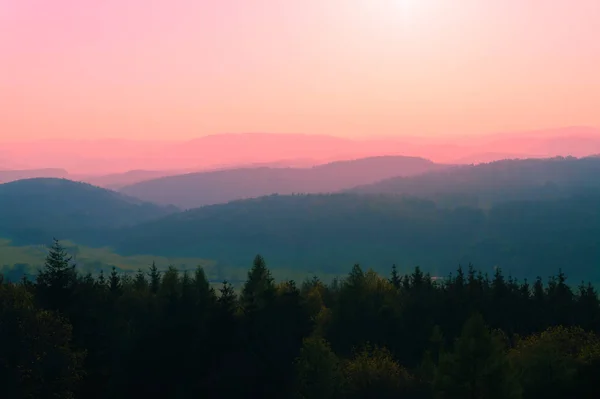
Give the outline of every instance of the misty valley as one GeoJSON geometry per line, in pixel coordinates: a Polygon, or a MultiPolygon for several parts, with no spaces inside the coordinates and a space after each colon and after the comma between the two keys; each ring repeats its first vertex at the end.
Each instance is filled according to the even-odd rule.
{"type": "Polygon", "coordinates": [[[476,165],[437,165],[423,159],[399,157],[375,157],[303,169],[285,168],[249,168],[187,174],[153,179],[114,191],[66,179],[46,178],[23,179],[0,185],[0,235],[4,240],[0,252],[4,257],[1,266],[6,269],[18,264],[23,273],[33,274],[43,263],[45,251],[40,249],[57,237],[70,250],[82,270],[95,274],[114,267],[123,272],[133,272],[155,260],[163,269],[172,264],[182,270],[193,270],[199,263],[205,268],[211,280],[243,281],[248,261],[258,253],[268,258],[278,279],[301,278],[309,274],[329,280],[346,272],[348,266],[356,263],[383,273],[393,264],[405,272],[418,266],[435,276],[445,276],[459,265],[473,264],[489,274],[498,266],[515,278],[546,277],[563,267],[573,280],[600,281],[596,262],[600,254],[599,235],[600,157],[506,160],[476,165]],[[192,203],[207,204],[196,208],[185,207],[192,203]],[[337,175],[346,177],[335,183],[337,175]],[[330,175],[322,171],[334,169],[330,175]]]}
{"type": "Polygon", "coordinates": [[[443,165],[420,158],[394,156],[366,158],[306,168],[253,167],[155,177],[113,190],[59,177],[20,178],[0,185],[0,341],[12,343],[0,348],[0,379],[8,397],[147,398],[283,398],[463,398],[597,397],[600,392],[592,376],[600,372],[600,305],[597,289],[600,279],[600,157],[505,160],[475,165],[443,165]]]}

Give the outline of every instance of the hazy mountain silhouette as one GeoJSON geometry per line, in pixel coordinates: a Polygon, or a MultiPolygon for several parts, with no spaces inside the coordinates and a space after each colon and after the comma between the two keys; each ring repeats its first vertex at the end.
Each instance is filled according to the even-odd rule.
{"type": "Polygon", "coordinates": [[[473,154],[463,157],[457,159],[452,162],[454,164],[473,164],[488,163],[503,160],[525,159],[529,159],[538,158],[537,156],[515,153],[508,153],[488,152],[483,153],[473,154]]]}
{"type": "Polygon", "coordinates": [[[68,176],[68,172],[65,169],[49,168],[47,169],[19,170],[0,170],[0,183],[6,183],[14,181],[23,179],[38,178],[64,178],[68,176]]]}
{"type": "Polygon", "coordinates": [[[183,208],[191,208],[246,198],[250,198],[273,194],[334,192],[361,184],[373,182],[393,176],[409,176],[446,167],[421,158],[387,156],[335,162],[308,168],[269,168],[265,167],[234,169],[171,176],[143,182],[121,188],[121,192],[144,200],[162,204],[173,204],[183,208]]]}
{"type": "Polygon", "coordinates": [[[134,170],[122,173],[94,176],[86,176],[68,175],[69,179],[86,182],[101,187],[116,190],[126,186],[158,178],[190,173],[203,172],[244,168],[269,167],[277,167],[281,168],[288,167],[305,167],[314,165],[317,162],[307,159],[301,159],[299,160],[282,160],[271,162],[244,164],[220,165],[199,170],[193,168],[182,170],[163,170],[159,171],[141,170],[134,170]]]}
{"type": "Polygon", "coordinates": [[[348,192],[368,194],[391,194],[431,199],[441,204],[456,205],[488,206],[492,203],[530,199],[555,199],[578,193],[583,193],[600,189],[600,159],[591,157],[578,159],[573,157],[546,159],[506,160],[472,166],[457,166],[412,177],[395,177],[375,183],[353,188],[348,192]]]}
{"type": "Polygon", "coordinates": [[[38,243],[47,243],[53,236],[77,239],[80,234],[92,233],[94,229],[114,228],[126,226],[161,217],[176,211],[176,208],[160,206],[148,203],[114,192],[83,183],[79,183],[64,179],[35,178],[0,184],[0,236],[7,236],[17,240],[22,239],[30,243],[32,239],[38,243]]]}
{"type": "Polygon", "coordinates": [[[51,166],[65,169],[74,174],[98,175],[103,174],[121,173],[133,170],[185,170],[194,171],[243,165],[277,162],[284,160],[311,159],[317,164],[335,161],[386,155],[398,155],[423,157],[438,163],[453,163],[462,159],[468,163],[484,154],[496,153],[511,157],[548,157],[573,155],[579,157],[600,153],[600,130],[586,127],[569,127],[565,128],[486,135],[422,137],[400,136],[383,138],[374,136],[367,139],[351,139],[324,135],[251,133],[211,135],[185,141],[88,140],[50,140],[23,142],[1,143],[5,168],[45,168],[51,166]]]}
{"type": "Polygon", "coordinates": [[[73,180],[85,182],[96,186],[115,190],[125,186],[137,183],[143,181],[149,180],[166,176],[175,175],[183,172],[177,171],[162,171],[140,170],[133,170],[128,172],[94,176],[85,176],[69,175],[69,178],[73,180]]]}

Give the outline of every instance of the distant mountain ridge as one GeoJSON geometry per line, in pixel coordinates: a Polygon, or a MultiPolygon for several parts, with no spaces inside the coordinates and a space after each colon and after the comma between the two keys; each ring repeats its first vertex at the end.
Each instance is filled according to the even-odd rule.
{"type": "Polygon", "coordinates": [[[495,161],[507,156],[511,158],[569,156],[583,157],[600,152],[600,129],[588,127],[568,127],[564,128],[494,134],[462,136],[417,137],[402,135],[395,137],[346,138],[326,135],[260,133],[239,133],[211,135],[189,140],[172,141],[126,140],[52,140],[0,143],[4,168],[37,169],[50,166],[62,168],[79,175],[102,175],[138,170],[202,170],[240,165],[263,164],[284,160],[311,159],[316,164],[344,160],[386,155],[423,157],[438,163],[455,163],[462,158],[470,164],[472,159],[487,153],[485,161],[495,161]]]}
{"type": "Polygon", "coordinates": [[[395,176],[409,176],[446,167],[422,158],[383,156],[330,163],[307,168],[271,168],[265,167],[233,169],[187,174],[159,178],[123,187],[119,191],[128,195],[159,204],[172,204],[182,208],[192,208],[246,198],[250,198],[273,194],[312,193],[327,193],[395,176]]]}
{"type": "Polygon", "coordinates": [[[68,176],[68,172],[66,170],[58,168],[45,168],[47,169],[17,170],[0,170],[0,183],[6,183],[23,179],[40,178],[64,178],[68,176]]]}

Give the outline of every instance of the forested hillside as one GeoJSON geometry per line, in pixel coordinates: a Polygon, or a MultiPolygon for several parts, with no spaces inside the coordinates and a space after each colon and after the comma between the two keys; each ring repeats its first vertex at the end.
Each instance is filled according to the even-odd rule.
{"type": "Polygon", "coordinates": [[[12,399],[31,398],[199,398],[484,398],[488,399],[597,398],[600,392],[596,377],[600,371],[600,307],[597,294],[591,285],[569,286],[565,274],[559,271],[547,280],[519,281],[506,277],[499,268],[489,277],[472,268],[458,269],[447,278],[434,280],[418,268],[403,276],[393,267],[383,276],[355,265],[346,277],[327,285],[313,277],[299,284],[292,281],[275,283],[263,257],[256,256],[239,295],[226,281],[216,292],[209,285],[201,267],[193,273],[179,273],[174,267],[162,273],[153,266],[131,278],[114,272],[96,277],[78,274],[67,253],[56,242],[48,254],[45,266],[34,279],[11,284],[0,277],[0,342],[11,344],[0,346],[0,383],[5,396],[12,399]]]}
{"type": "MultiPolygon", "coordinates": [[[[596,267],[600,254],[600,162],[598,158],[568,159],[505,161],[470,167],[458,167],[397,181],[409,184],[411,190],[394,193],[355,193],[300,195],[275,195],[198,208],[179,213],[175,208],[147,203],[112,191],[59,179],[33,179],[0,185],[0,238],[11,239],[14,245],[45,244],[54,237],[69,240],[86,247],[104,247],[120,256],[147,255],[207,259],[228,270],[239,269],[258,251],[270,259],[275,270],[293,270],[289,277],[308,272],[333,275],[343,273],[348,264],[359,262],[381,272],[395,262],[403,271],[418,265],[435,275],[444,275],[457,264],[471,262],[489,272],[496,266],[517,277],[547,276],[550,271],[564,266],[573,278],[600,282],[600,270],[596,267]]],[[[336,170],[350,167],[336,163],[324,166],[336,170]]]]}
{"type": "Polygon", "coordinates": [[[412,177],[398,177],[387,179],[377,183],[354,188],[348,191],[353,193],[388,194],[426,198],[445,206],[470,206],[487,207],[496,203],[520,200],[543,200],[569,197],[574,194],[593,192],[600,193],[600,158],[594,157],[577,159],[572,157],[546,159],[506,160],[472,166],[459,166],[412,177]]]}
{"type": "Polygon", "coordinates": [[[446,167],[422,158],[395,156],[375,157],[335,162],[308,168],[279,168],[265,167],[229,169],[205,172],[184,174],[159,178],[142,182],[120,188],[121,192],[144,200],[162,204],[172,204],[182,208],[194,208],[206,205],[222,203],[245,198],[251,198],[274,194],[311,193],[329,193],[363,184],[372,183],[386,178],[398,176],[412,176],[429,171],[442,169],[446,167]]]}
{"type": "Polygon", "coordinates": [[[106,230],[135,224],[164,216],[178,210],[173,207],[165,207],[145,202],[121,194],[82,183],[78,183],[65,179],[37,178],[17,181],[0,185],[0,237],[11,238],[17,242],[41,244],[45,243],[55,237],[78,239],[89,239],[106,230]]]}
{"type": "Polygon", "coordinates": [[[452,209],[441,207],[429,201],[388,196],[366,196],[347,194],[327,195],[273,196],[192,210],[120,231],[114,248],[123,254],[152,253],[164,255],[201,256],[238,265],[258,250],[271,260],[275,267],[292,267],[308,271],[340,272],[349,264],[359,262],[380,271],[395,263],[402,267],[420,266],[436,275],[445,274],[457,264],[471,262],[487,270],[499,265],[515,276],[533,278],[538,275],[547,276],[550,271],[564,266],[574,278],[587,278],[600,282],[600,271],[596,265],[600,256],[600,195],[578,196],[559,200],[511,202],[495,206],[489,210],[463,207],[452,209]]]}

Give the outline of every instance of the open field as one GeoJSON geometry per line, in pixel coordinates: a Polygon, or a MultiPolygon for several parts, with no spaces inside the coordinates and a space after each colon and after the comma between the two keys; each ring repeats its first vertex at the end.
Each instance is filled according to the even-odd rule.
{"type": "MultiPolygon", "coordinates": [[[[66,249],[82,272],[96,274],[102,270],[107,274],[113,266],[123,273],[134,273],[139,269],[146,270],[154,261],[158,268],[163,270],[171,266],[181,271],[185,270],[193,272],[197,266],[202,266],[211,282],[217,284],[225,280],[230,281],[235,287],[242,284],[252,263],[252,259],[248,259],[248,268],[243,268],[220,264],[212,260],[187,257],[169,257],[150,255],[141,255],[123,256],[114,252],[109,248],[96,248],[85,246],[69,241],[60,241],[66,249]]],[[[29,275],[34,275],[37,269],[42,267],[47,251],[47,247],[42,245],[13,246],[10,240],[0,239],[0,270],[7,270],[18,266],[29,275]]],[[[310,277],[305,271],[301,271],[273,266],[271,270],[274,278],[278,281],[293,279],[298,283],[310,277]]],[[[338,275],[322,273],[315,274],[325,281],[329,281],[338,275]]]]}

